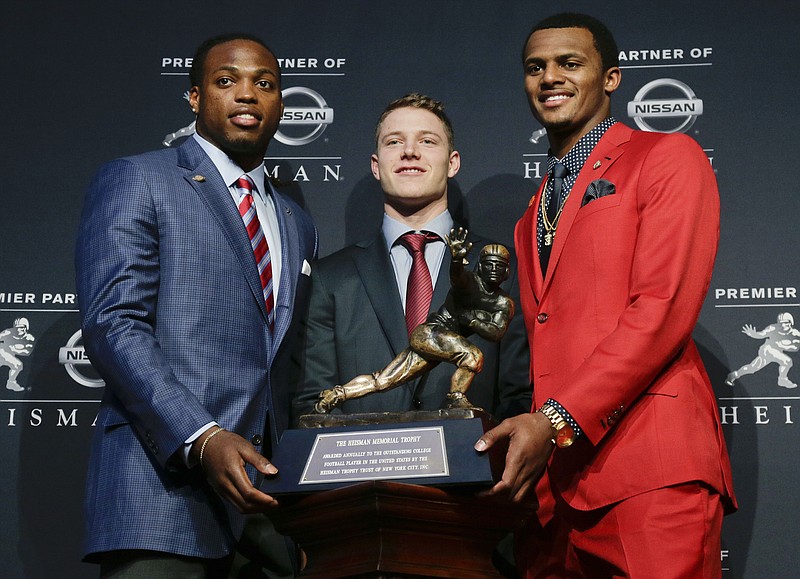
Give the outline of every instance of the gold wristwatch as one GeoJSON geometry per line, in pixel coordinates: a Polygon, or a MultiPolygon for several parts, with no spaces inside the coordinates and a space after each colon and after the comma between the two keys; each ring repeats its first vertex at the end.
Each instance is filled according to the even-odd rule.
{"type": "Polygon", "coordinates": [[[546,403],[538,410],[550,420],[553,430],[553,441],[557,447],[562,448],[569,447],[575,440],[576,436],[573,428],[563,417],[556,408],[551,405],[546,403]]]}

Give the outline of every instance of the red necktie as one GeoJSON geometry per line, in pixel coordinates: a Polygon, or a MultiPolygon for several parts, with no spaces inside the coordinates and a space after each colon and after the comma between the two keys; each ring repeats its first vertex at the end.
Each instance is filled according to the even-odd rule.
{"type": "Polygon", "coordinates": [[[269,248],[263,231],[257,215],[252,193],[254,185],[249,176],[245,175],[237,180],[236,187],[239,194],[238,208],[250,239],[262,287],[270,329],[274,327],[274,306],[271,259],[269,248]]]}
{"type": "Polygon", "coordinates": [[[408,249],[412,258],[412,264],[408,279],[406,298],[406,324],[409,335],[420,324],[424,322],[428,314],[433,294],[433,288],[429,269],[425,260],[424,251],[427,242],[439,239],[437,235],[430,233],[420,233],[408,232],[400,237],[399,243],[408,249]]]}

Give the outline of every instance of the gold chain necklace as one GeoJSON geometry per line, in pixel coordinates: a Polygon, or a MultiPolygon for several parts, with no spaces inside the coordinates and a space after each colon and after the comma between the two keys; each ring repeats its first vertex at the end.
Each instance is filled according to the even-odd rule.
{"type": "Polygon", "coordinates": [[[543,227],[545,232],[544,234],[543,241],[545,246],[550,246],[552,245],[557,226],[562,212],[571,191],[568,191],[563,203],[561,203],[555,217],[551,222],[548,217],[545,205],[546,193],[546,189],[542,195],[540,202],[540,207],[542,218],[543,227]]]}

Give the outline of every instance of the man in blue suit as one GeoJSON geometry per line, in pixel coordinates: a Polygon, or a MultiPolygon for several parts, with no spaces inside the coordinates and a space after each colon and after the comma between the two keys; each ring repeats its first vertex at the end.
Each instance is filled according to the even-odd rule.
{"type": "MultiPolygon", "coordinates": [[[[380,116],[375,137],[376,152],[371,157],[372,173],[383,189],[384,213],[381,231],[375,236],[345,248],[317,262],[312,277],[312,289],[308,315],[304,317],[304,341],[301,359],[300,391],[294,400],[295,421],[303,414],[311,413],[321,391],[343,384],[357,376],[383,368],[408,346],[410,328],[407,318],[407,285],[413,257],[401,238],[409,232],[424,232],[429,239],[423,250],[433,287],[433,296],[420,321],[444,302],[450,288],[450,252],[445,241],[453,227],[458,228],[447,207],[448,180],[456,175],[460,167],[460,156],[454,145],[452,126],[441,102],[416,92],[391,102],[380,116]]],[[[483,370],[477,375],[469,391],[470,402],[501,418],[530,411],[531,397],[527,367],[527,343],[521,319],[513,318],[500,344],[474,335],[469,338],[484,354],[483,370]]],[[[435,410],[446,405],[454,367],[443,363],[426,374],[393,389],[345,401],[333,413],[435,410]]],[[[472,244],[466,260],[476,265],[482,247],[493,242],[470,232],[466,241],[472,244]]],[[[516,300],[519,292],[513,258],[509,278],[502,287],[516,300]]]]}
{"type": "Polygon", "coordinates": [[[85,348],[106,384],[92,447],[85,503],[87,526],[86,558],[100,563],[103,577],[225,577],[248,513],[265,512],[277,502],[258,490],[258,478],[278,472],[265,456],[287,426],[289,413],[288,356],[294,333],[294,313],[307,298],[311,262],[317,254],[317,230],[306,212],[275,189],[264,174],[264,155],[281,119],[280,69],[275,56],[261,40],[247,35],[228,35],[207,40],[196,52],[191,71],[190,105],[197,115],[196,134],[181,146],[112,161],[100,170],[89,189],[79,231],[76,258],[77,280],[85,348]]]}

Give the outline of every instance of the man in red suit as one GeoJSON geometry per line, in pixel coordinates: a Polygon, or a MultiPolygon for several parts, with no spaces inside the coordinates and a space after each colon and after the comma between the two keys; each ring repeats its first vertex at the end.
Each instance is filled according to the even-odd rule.
{"type": "Polygon", "coordinates": [[[518,543],[517,563],[527,577],[719,577],[722,514],[735,509],[729,460],[713,391],[691,335],[710,282],[719,236],[719,200],[715,178],[708,159],[695,141],[684,135],[633,131],[610,116],[610,99],[621,80],[616,43],[605,25],[588,16],[562,13],[542,21],[531,32],[523,50],[525,88],[533,115],[546,129],[550,145],[548,175],[515,229],[515,242],[519,260],[521,304],[531,350],[530,376],[534,390],[533,412],[506,420],[475,443],[480,452],[501,441],[509,443],[503,477],[488,493],[508,495],[513,501],[523,501],[535,491],[540,515],[518,543]]]}

